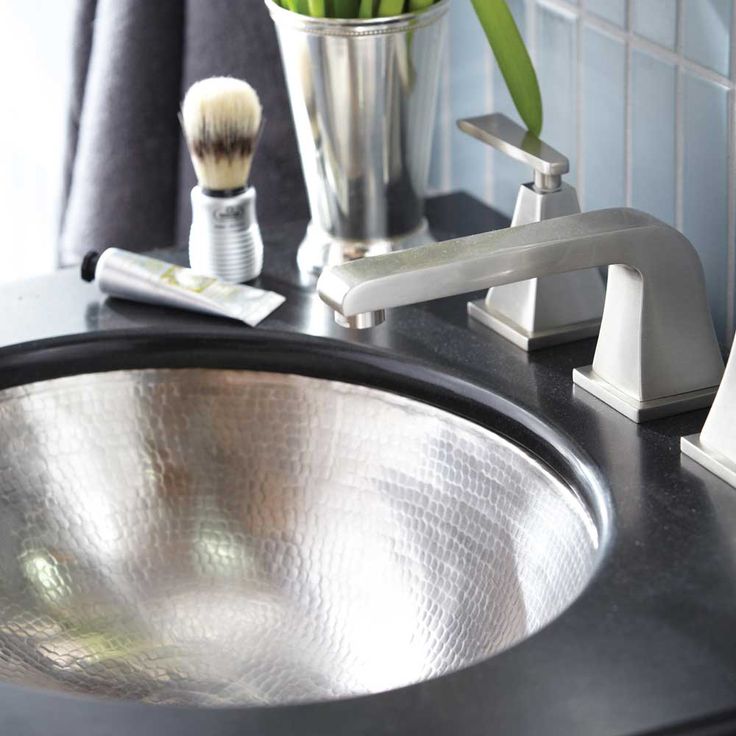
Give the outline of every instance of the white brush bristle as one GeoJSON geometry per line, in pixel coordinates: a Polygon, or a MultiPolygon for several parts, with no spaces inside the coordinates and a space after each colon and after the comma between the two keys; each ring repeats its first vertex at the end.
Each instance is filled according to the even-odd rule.
{"type": "Polygon", "coordinates": [[[247,82],[229,77],[214,77],[192,84],[182,103],[181,118],[189,149],[200,186],[206,189],[217,191],[237,189],[246,185],[250,170],[253,153],[261,123],[262,109],[257,93],[247,82]]]}

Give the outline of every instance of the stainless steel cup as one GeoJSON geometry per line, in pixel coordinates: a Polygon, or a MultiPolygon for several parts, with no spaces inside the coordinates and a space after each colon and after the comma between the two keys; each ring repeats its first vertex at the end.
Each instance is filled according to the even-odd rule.
{"type": "Polygon", "coordinates": [[[312,218],[299,252],[300,270],[317,273],[326,265],[403,248],[432,240],[422,210],[428,175],[439,76],[446,32],[446,18],[450,0],[443,0],[421,13],[369,20],[312,18],[288,11],[269,0],[265,0],[276,26],[295,125],[312,218]]]}

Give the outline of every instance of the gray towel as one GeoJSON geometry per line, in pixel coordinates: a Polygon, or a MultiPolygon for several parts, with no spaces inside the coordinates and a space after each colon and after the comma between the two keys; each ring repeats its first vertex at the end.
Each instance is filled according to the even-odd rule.
{"type": "Polygon", "coordinates": [[[66,166],[66,181],[60,239],[60,262],[75,263],[89,248],[103,248],[111,245],[137,251],[185,245],[190,222],[189,192],[195,181],[176,115],[182,96],[192,82],[208,76],[224,74],[245,78],[257,89],[263,102],[266,126],[254,164],[252,180],[257,189],[260,224],[306,217],[307,205],[274,30],[263,0],[78,0],[78,7],[66,166]]]}

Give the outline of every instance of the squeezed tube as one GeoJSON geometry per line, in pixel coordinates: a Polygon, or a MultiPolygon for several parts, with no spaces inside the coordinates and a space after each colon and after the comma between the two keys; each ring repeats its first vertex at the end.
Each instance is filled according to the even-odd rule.
{"type": "Polygon", "coordinates": [[[196,274],[190,269],[176,266],[166,262],[116,248],[110,248],[101,253],[92,250],[84,257],[81,268],[82,278],[87,281],[96,281],[100,291],[111,296],[157,305],[174,307],[239,320],[251,326],[256,326],[286,300],[282,295],[253,287],[225,282],[215,278],[196,274]]]}

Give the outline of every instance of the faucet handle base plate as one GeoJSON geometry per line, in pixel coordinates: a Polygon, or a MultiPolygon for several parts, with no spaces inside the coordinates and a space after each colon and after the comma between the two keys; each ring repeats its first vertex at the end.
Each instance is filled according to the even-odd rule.
{"type": "Polygon", "coordinates": [[[469,316],[486,327],[496,332],[506,339],[527,352],[539,349],[568,343],[583,339],[596,337],[599,331],[601,320],[600,318],[569,324],[551,329],[535,331],[529,331],[505,315],[489,306],[484,298],[468,302],[467,307],[469,316]]]}
{"type": "Polygon", "coordinates": [[[710,407],[718,389],[718,385],[702,389],[646,401],[639,401],[617,389],[613,385],[599,377],[593,370],[592,365],[573,370],[573,383],[580,387],[633,421],[638,423],[671,416],[685,412],[710,407]]]}
{"type": "Polygon", "coordinates": [[[681,449],[682,453],[731,485],[736,487],[736,463],[720,453],[703,446],[700,440],[700,434],[695,434],[681,438],[681,449]]]}

